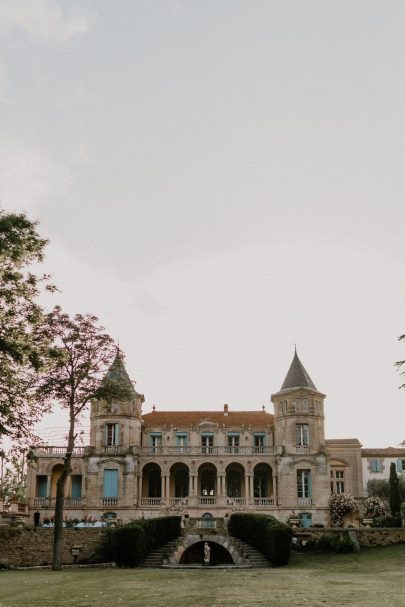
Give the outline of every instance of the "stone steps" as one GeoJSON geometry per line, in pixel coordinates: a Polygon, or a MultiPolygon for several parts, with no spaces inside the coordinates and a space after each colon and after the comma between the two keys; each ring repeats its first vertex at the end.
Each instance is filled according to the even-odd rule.
{"type": "Polygon", "coordinates": [[[245,564],[256,568],[271,567],[270,563],[266,557],[257,549],[251,546],[251,545],[236,538],[232,537],[231,539],[234,544],[238,547],[240,553],[244,556],[245,564]]]}
{"type": "Polygon", "coordinates": [[[139,567],[150,568],[158,568],[162,566],[164,561],[174,550],[179,541],[181,541],[180,537],[152,550],[145,558],[141,563],[139,567]]]}

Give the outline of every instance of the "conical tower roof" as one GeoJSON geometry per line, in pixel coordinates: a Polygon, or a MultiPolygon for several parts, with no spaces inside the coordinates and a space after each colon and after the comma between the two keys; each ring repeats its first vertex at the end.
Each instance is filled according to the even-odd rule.
{"type": "Polygon", "coordinates": [[[124,392],[126,392],[131,395],[137,394],[127,372],[124,364],[124,360],[122,352],[117,348],[117,352],[114,360],[107,372],[102,381],[102,387],[113,384],[115,385],[124,392]]]}
{"type": "Polygon", "coordinates": [[[305,387],[317,390],[309,375],[300,360],[295,349],[294,357],[287,374],[283,384],[280,390],[284,390],[296,388],[305,387]]]}

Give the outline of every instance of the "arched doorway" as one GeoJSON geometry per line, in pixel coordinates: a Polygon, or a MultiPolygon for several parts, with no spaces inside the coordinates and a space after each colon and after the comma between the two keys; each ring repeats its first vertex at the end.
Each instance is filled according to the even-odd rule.
{"type": "MultiPolygon", "coordinates": [[[[51,477],[51,497],[56,497],[57,486],[57,482],[61,475],[63,470],[63,465],[61,464],[57,464],[52,468],[51,477]]],[[[65,493],[68,494],[67,490],[65,493]]]]}
{"type": "Polygon", "coordinates": [[[199,495],[203,497],[212,497],[217,495],[217,471],[214,465],[209,463],[201,465],[198,472],[199,495]]]}
{"type": "MultiPolygon", "coordinates": [[[[200,541],[188,547],[184,552],[180,561],[180,564],[198,564],[202,565],[204,562],[204,541],[200,541]]],[[[230,553],[221,545],[215,542],[207,541],[210,548],[210,565],[233,564],[234,562],[230,553]]]]}
{"type": "Polygon", "coordinates": [[[226,496],[234,498],[240,498],[245,496],[245,471],[242,465],[238,463],[232,463],[227,466],[226,471],[226,496]]]}
{"type": "Polygon", "coordinates": [[[210,513],[204,513],[201,518],[201,527],[206,529],[209,528],[214,528],[215,522],[213,515],[210,513]]]}
{"type": "Polygon", "coordinates": [[[254,496],[255,500],[259,500],[271,497],[273,496],[272,468],[268,464],[260,463],[255,466],[254,471],[253,486],[254,492],[254,496]]]}
{"type": "Polygon", "coordinates": [[[189,470],[185,463],[177,463],[172,466],[170,472],[170,494],[176,498],[188,497],[189,493],[189,470]]]}
{"type": "Polygon", "coordinates": [[[156,464],[151,463],[146,465],[143,470],[142,497],[155,498],[162,498],[162,488],[161,471],[160,467],[156,464]]]}

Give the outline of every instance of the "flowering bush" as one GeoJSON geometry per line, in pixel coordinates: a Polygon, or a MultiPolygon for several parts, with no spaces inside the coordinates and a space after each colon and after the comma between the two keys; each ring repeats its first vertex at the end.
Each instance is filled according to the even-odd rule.
{"type": "Polygon", "coordinates": [[[364,507],[364,514],[365,518],[373,518],[380,516],[384,516],[385,512],[384,503],[382,499],[378,497],[370,497],[365,500],[364,507]]]}
{"type": "Polygon", "coordinates": [[[358,505],[355,499],[351,494],[345,493],[335,493],[330,496],[329,503],[331,520],[332,524],[336,525],[340,527],[343,526],[343,519],[346,514],[354,511],[358,509],[358,505]]]}

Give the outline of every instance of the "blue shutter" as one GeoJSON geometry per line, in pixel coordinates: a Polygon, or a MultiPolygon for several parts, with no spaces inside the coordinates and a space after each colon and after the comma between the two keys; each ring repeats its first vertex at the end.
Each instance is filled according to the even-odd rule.
{"type": "Polygon", "coordinates": [[[160,432],[150,432],[149,435],[149,443],[151,447],[153,443],[152,438],[153,437],[162,437],[162,433],[160,432]]]}
{"type": "Polygon", "coordinates": [[[396,470],[398,473],[402,473],[403,472],[402,463],[402,459],[397,459],[396,466],[396,470]]]}
{"type": "Polygon", "coordinates": [[[308,477],[308,497],[312,497],[312,475],[311,470],[309,470],[307,471],[308,477]]]}
{"type": "Polygon", "coordinates": [[[104,469],[104,498],[118,498],[118,469],[104,469]]]}
{"type": "Polygon", "coordinates": [[[183,446],[188,446],[188,434],[186,433],[176,433],[176,446],[179,446],[181,441],[179,440],[182,439],[183,439],[183,446]]]}
{"type": "Polygon", "coordinates": [[[82,476],[80,475],[74,475],[72,476],[72,480],[71,497],[74,498],[81,498],[82,496],[82,476]]]}

